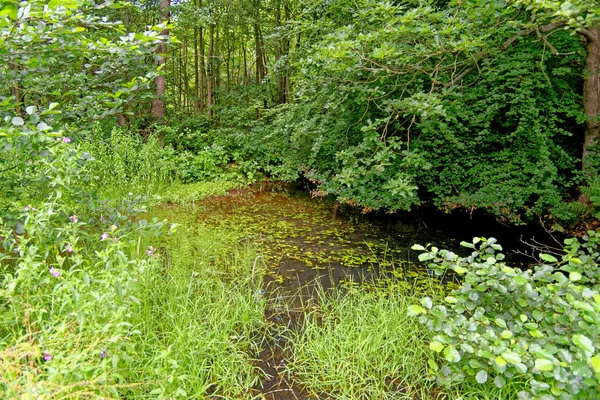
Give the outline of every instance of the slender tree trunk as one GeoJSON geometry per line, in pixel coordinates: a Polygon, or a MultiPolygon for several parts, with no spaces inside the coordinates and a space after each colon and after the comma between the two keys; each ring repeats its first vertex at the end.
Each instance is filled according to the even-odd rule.
{"type": "Polygon", "coordinates": [[[190,102],[189,84],[188,65],[188,44],[186,40],[184,51],[183,68],[184,90],[184,106],[186,113],[189,112],[190,102]]]}
{"type": "Polygon", "coordinates": [[[212,91],[213,69],[213,62],[214,40],[214,24],[211,24],[209,28],[209,47],[208,60],[207,83],[206,87],[207,87],[207,107],[208,117],[212,116],[212,99],[213,95],[212,91]]]}
{"type": "MultiPolygon", "coordinates": [[[[152,109],[151,113],[153,118],[159,120],[164,118],[164,98],[166,86],[166,78],[164,68],[166,61],[167,47],[166,43],[162,43],[156,48],[157,60],[157,65],[163,66],[162,74],[155,78],[155,93],[152,105],[152,109]]],[[[160,0],[160,9],[162,22],[169,21],[169,14],[170,0],[160,0]]],[[[169,31],[165,28],[160,34],[165,37],[169,36],[169,31]]]]}
{"type": "Polygon", "coordinates": [[[174,65],[176,65],[177,69],[174,73],[175,83],[178,93],[178,97],[177,106],[180,111],[183,105],[182,99],[183,97],[182,90],[182,69],[181,67],[182,63],[182,59],[181,55],[183,50],[180,48],[175,51],[175,61],[174,65]]]}
{"type": "Polygon", "coordinates": [[[243,61],[244,75],[244,86],[248,86],[249,82],[248,68],[247,61],[247,55],[246,51],[244,38],[243,37],[242,44],[243,61]]]}
{"type": "Polygon", "coordinates": [[[200,101],[199,84],[200,84],[199,79],[200,72],[199,69],[199,63],[198,28],[194,26],[194,114],[198,116],[200,109],[200,105],[201,99],[200,101]]]}
{"type": "MultiPolygon", "coordinates": [[[[220,39],[220,30],[217,25],[216,29],[214,49],[213,57],[214,63],[214,69],[213,73],[214,81],[214,88],[221,88],[221,78],[220,74],[221,62],[221,47],[222,47],[220,39]]],[[[213,92],[213,106],[217,101],[213,92]]]]}
{"type": "MultiPolygon", "coordinates": [[[[16,104],[16,114],[20,114],[22,111],[23,95],[17,79],[15,79],[15,84],[10,86],[10,93],[12,97],[14,97],[16,104]]],[[[16,76],[18,76],[18,71],[20,70],[20,66],[16,63],[11,61],[7,63],[11,70],[14,71],[16,76]]]]}
{"type": "Polygon", "coordinates": [[[265,75],[265,71],[263,55],[262,43],[262,39],[260,29],[260,0],[255,0],[255,16],[254,27],[255,45],[256,67],[256,82],[261,82],[265,75]]]}
{"type": "Polygon", "coordinates": [[[588,158],[592,152],[591,147],[595,145],[600,136],[600,32],[600,23],[594,27],[588,30],[588,34],[584,35],[586,54],[583,91],[584,111],[587,117],[586,121],[584,137],[584,142],[582,158],[582,166],[583,170],[588,170],[590,166],[588,162],[588,158]]]}
{"type": "MultiPolygon", "coordinates": [[[[283,45],[284,46],[283,52],[286,57],[284,69],[283,74],[283,84],[282,82],[283,95],[282,102],[285,103],[289,102],[290,80],[290,66],[289,62],[290,46],[290,37],[286,34],[283,45]]],[[[288,22],[291,20],[291,12],[290,7],[289,0],[284,0],[284,11],[285,21],[288,22]]]]}
{"type": "Polygon", "coordinates": [[[226,89],[227,93],[229,93],[231,77],[231,72],[230,70],[232,57],[231,56],[231,45],[230,41],[231,41],[230,33],[228,28],[227,27],[225,31],[226,35],[226,50],[227,52],[225,60],[226,66],[226,89]]]}
{"type": "MultiPolygon", "coordinates": [[[[207,84],[206,73],[206,60],[204,38],[204,29],[201,25],[199,29],[200,61],[200,72],[201,70],[200,79],[201,79],[200,86],[200,94],[201,100],[200,107],[200,111],[203,111],[207,101],[205,101],[206,97],[206,89],[207,84]]],[[[202,7],[202,0],[199,1],[199,6],[202,7]]]]}

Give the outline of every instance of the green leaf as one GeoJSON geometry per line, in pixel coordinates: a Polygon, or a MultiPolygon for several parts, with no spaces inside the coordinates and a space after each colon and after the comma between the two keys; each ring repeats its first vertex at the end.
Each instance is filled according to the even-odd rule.
{"type": "Polygon", "coordinates": [[[527,279],[521,276],[515,276],[514,279],[515,283],[517,283],[519,285],[523,285],[527,283],[528,281],[527,279]]]}
{"type": "Polygon", "coordinates": [[[23,126],[24,124],[24,120],[20,117],[13,117],[11,122],[12,122],[13,125],[18,126],[23,126]]]}
{"type": "Polygon", "coordinates": [[[419,261],[423,262],[434,258],[434,256],[429,253],[421,253],[418,257],[419,261]]]}
{"type": "Polygon", "coordinates": [[[513,337],[513,333],[509,330],[505,330],[501,333],[501,337],[505,339],[507,339],[513,337]]]}
{"type": "Polygon", "coordinates": [[[521,363],[521,358],[518,353],[508,351],[502,353],[501,356],[503,359],[512,364],[516,364],[521,363]]]}
{"type": "Polygon", "coordinates": [[[482,370],[477,373],[475,378],[478,383],[482,384],[488,381],[488,375],[486,371],[484,370],[482,370]]]}
{"type": "Polygon", "coordinates": [[[594,309],[591,304],[585,302],[579,301],[574,301],[573,304],[575,308],[586,311],[590,312],[594,312],[594,309]]]}
{"type": "Polygon", "coordinates": [[[572,281],[578,281],[582,279],[582,275],[579,273],[575,271],[574,271],[569,274],[569,279],[572,281]]]}
{"type": "Polygon", "coordinates": [[[529,330],[529,333],[532,337],[537,338],[543,338],[544,336],[542,332],[541,332],[537,329],[533,329],[529,330]]]}
{"type": "Polygon", "coordinates": [[[443,353],[446,360],[453,363],[459,362],[461,360],[461,356],[459,352],[452,346],[449,346],[444,349],[443,353]]]}
{"type": "Polygon", "coordinates": [[[495,362],[500,366],[506,366],[507,362],[506,361],[503,357],[499,356],[498,355],[495,359],[495,362]]]}
{"type": "Polygon", "coordinates": [[[556,263],[559,261],[553,256],[548,254],[542,253],[540,253],[539,257],[543,260],[550,263],[556,263]]]}
{"type": "Polygon", "coordinates": [[[433,370],[433,372],[437,372],[439,370],[439,366],[436,361],[432,359],[428,359],[428,364],[431,370],[433,370]]]}
{"type": "Polygon", "coordinates": [[[590,363],[592,366],[592,367],[596,373],[600,373],[600,356],[594,356],[590,358],[590,363]]]}
{"type": "Polygon", "coordinates": [[[408,307],[408,315],[411,316],[415,316],[426,313],[426,311],[423,307],[416,305],[412,305],[408,307]]]}
{"type": "Polygon", "coordinates": [[[582,335],[573,335],[572,340],[575,345],[581,348],[587,352],[592,353],[594,352],[594,346],[592,341],[586,336],[581,334],[582,335]]]}
{"type": "Polygon", "coordinates": [[[432,308],[433,304],[432,299],[428,297],[425,297],[421,299],[421,303],[425,308],[430,309],[432,308]]]}
{"type": "Polygon", "coordinates": [[[454,271],[458,274],[461,275],[466,273],[467,271],[468,270],[464,268],[459,266],[455,266],[457,267],[454,267],[454,271]]]}
{"type": "Polygon", "coordinates": [[[419,251],[423,251],[427,249],[421,245],[415,244],[411,247],[412,250],[419,251]]]}
{"type": "Polygon", "coordinates": [[[441,352],[445,347],[445,345],[440,342],[436,341],[432,341],[429,346],[430,349],[435,352],[441,352]]]}
{"type": "Polygon", "coordinates": [[[552,361],[545,359],[541,358],[539,358],[535,360],[534,368],[540,371],[550,371],[553,369],[553,365],[552,361]]]}

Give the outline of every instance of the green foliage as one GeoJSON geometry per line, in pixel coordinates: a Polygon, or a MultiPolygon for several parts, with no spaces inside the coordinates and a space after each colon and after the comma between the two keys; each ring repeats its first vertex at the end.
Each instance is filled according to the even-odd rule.
{"type": "MultiPolygon", "coordinates": [[[[577,177],[575,171],[580,162],[577,151],[571,146],[573,133],[581,129],[576,120],[580,113],[580,95],[569,90],[578,83],[578,71],[570,66],[580,60],[576,58],[550,58],[542,67],[539,62],[545,49],[528,44],[500,55],[483,67],[476,84],[446,95],[442,103],[448,117],[420,123],[421,135],[413,145],[426,155],[433,168],[419,171],[417,181],[432,194],[437,205],[449,209],[458,207],[471,208],[484,208],[497,215],[515,222],[527,220],[561,206],[569,188],[573,187],[577,177]],[[548,84],[547,78],[552,77],[552,85],[548,84]]],[[[565,46],[564,51],[571,49],[577,50],[579,46],[570,47],[567,34],[554,36],[554,43],[565,46]]]]}
{"type": "Polygon", "coordinates": [[[188,184],[171,184],[160,196],[160,201],[164,203],[169,203],[183,205],[189,205],[212,196],[221,196],[226,195],[228,191],[236,188],[240,186],[240,184],[232,181],[220,181],[216,182],[200,182],[188,184]]]}
{"type": "Polygon", "coordinates": [[[48,181],[36,182],[35,188],[49,190],[51,194],[45,199],[32,195],[27,206],[0,220],[0,269],[1,273],[0,296],[4,306],[0,312],[0,352],[7,371],[0,380],[0,393],[3,397],[16,398],[34,392],[43,397],[77,397],[81,395],[118,396],[119,386],[126,379],[123,372],[134,351],[132,340],[139,333],[132,325],[133,307],[139,300],[136,296],[137,281],[154,265],[152,259],[131,258],[126,255],[135,246],[144,226],[161,228],[160,222],[150,225],[125,221],[119,226],[99,222],[99,217],[85,208],[89,197],[76,180],[85,174],[78,169],[77,152],[60,138],[48,159],[40,161],[48,181]]]}
{"type": "Polygon", "coordinates": [[[28,107],[28,118],[6,116],[3,124],[0,124],[0,159],[2,167],[0,177],[0,205],[5,223],[14,223],[18,218],[23,208],[29,204],[40,203],[48,201],[59,201],[74,212],[89,203],[90,195],[86,187],[91,179],[88,169],[91,154],[78,151],[76,145],[70,142],[69,131],[60,130],[50,127],[51,117],[57,111],[57,104],[53,103],[47,108],[28,107]]]}
{"type": "Polygon", "coordinates": [[[194,153],[203,149],[208,145],[208,133],[210,125],[209,119],[203,115],[195,118],[174,119],[168,126],[156,126],[156,133],[163,136],[165,145],[170,145],[178,152],[190,152],[194,153]]]}
{"type": "Polygon", "coordinates": [[[156,210],[160,218],[167,217],[184,225],[164,241],[160,250],[161,268],[146,276],[141,284],[140,301],[136,310],[135,325],[141,333],[136,344],[136,354],[130,369],[136,376],[133,380],[142,384],[123,390],[124,397],[210,398],[215,396],[239,399],[252,398],[249,390],[256,385],[263,376],[252,358],[259,352],[258,346],[263,340],[265,298],[255,295],[262,282],[260,276],[251,277],[251,269],[256,256],[252,248],[239,246],[239,236],[229,231],[194,226],[194,216],[184,209],[172,213],[156,210]]]}
{"type": "Polygon", "coordinates": [[[288,363],[293,378],[313,394],[319,397],[324,393],[337,399],[396,399],[433,398],[432,382],[426,380],[428,358],[431,352],[422,340],[425,335],[418,323],[407,315],[407,307],[415,299],[408,295],[400,294],[398,288],[392,287],[373,292],[359,286],[346,292],[338,288],[330,292],[322,292],[318,303],[307,316],[299,332],[290,334],[289,345],[292,355],[288,363]]]}
{"type": "Polygon", "coordinates": [[[4,88],[10,88],[12,98],[3,96],[0,109],[16,107],[21,110],[30,105],[41,107],[53,102],[59,102],[65,106],[55,119],[66,121],[89,121],[113,116],[124,109],[134,98],[148,94],[149,83],[156,75],[155,67],[145,63],[146,59],[164,39],[159,35],[164,26],[145,27],[146,31],[135,33],[128,33],[121,22],[115,22],[115,9],[126,7],[122,2],[107,2],[97,5],[78,0],[45,2],[35,0],[24,3],[14,0],[3,2],[3,11],[0,17],[0,53],[5,61],[0,68],[0,82],[4,88]]]}
{"type": "Polygon", "coordinates": [[[232,139],[224,147],[237,160],[250,161],[267,174],[284,179],[295,179],[301,173],[319,185],[321,190],[365,209],[405,210],[424,202],[449,210],[482,208],[504,219],[519,223],[552,213],[565,224],[576,219],[581,210],[564,204],[580,182],[576,172],[579,167],[580,150],[574,144],[573,137],[582,131],[581,98],[580,89],[584,50],[580,40],[568,32],[558,30],[545,40],[523,34],[528,29],[534,30],[526,13],[513,3],[483,2],[353,2],[339,0],[309,2],[303,16],[305,41],[299,56],[295,103],[269,112],[255,113],[262,119],[254,124],[248,123],[249,107],[235,106],[245,130],[230,128],[221,138],[232,139]]]}
{"type": "MultiPolygon", "coordinates": [[[[449,274],[459,276],[463,283],[439,304],[426,297],[421,300],[421,304],[410,306],[410,312],[434,334],[429,347],[440,356],[430,364],[440,383],[446,385],[467,379],[483,384],[489,381],[498,387],[503,387],[507,381],[521,384],[520,398],[592,399],[600,396],[600,350],[597,345],[600,341],[598,330],[600,311],[599,235],[590,230],[581,242],[574,238],[565,240],[565,253],[560,260],[549,254],[539,254],[544,263],[525,270],[511,267],[505,263],[502,248],[494,239],[475,238],[471,244],[463,241],[462,245],[474,250],[469,257],[460,257],[452,252],[432,247],[418,256],[438,277],[449,274]]],[[[426,250],[421,246],[414,246],[414,250],[426,250]]]]}
{"type": "Polygon", "coordinates": [[[229,156],[222,147],[215,145],[205,148],[193,154],[186,153],[182,155],[183,160],[181,172],[181,181],[186,182],[211,181],[219,180],[222,176],[229,160],[229,156]]]}
{"type": "Polygon", "coordinates": [[[180,163],[172,147],[168,146],[163,147],[156,136],[152,135],[144,139],[138,135],[120,128],[113,128],[109,135],[104,139],[100,134],[89,136],[83,144],[83,148],[94,157],[93,172],[99,179],[99,184],[106,187],[117,186],[135,187],[141,185],[156,185],[171,182],[180,174],[180,163]]]}

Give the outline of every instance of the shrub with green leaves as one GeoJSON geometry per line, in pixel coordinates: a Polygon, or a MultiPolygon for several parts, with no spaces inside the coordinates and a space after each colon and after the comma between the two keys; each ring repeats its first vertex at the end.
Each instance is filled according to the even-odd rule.
{"type": "Polygon", "coordinates": [[[475,238],[471,244],[463,241],[462,245],[472,249],[471,256],[462,257],[450,251],[416,245],[412,249],[425,251],[419,256],[437,276],[458,275],[462,280],[462,285],[446,297],[443,304],[436,304],[428,297],[423,298],[420,305],[414,305],[408,310],[434,333],[429,347],[440,355],[438,360],[429,360],[431,372],[436,374],[440,383],[447,385],[467,379],[502,387],[507,383],[521,382],[523,390],[518,393],[520,399],[595,399],[600,397],[600,293],[598,262],[600,258],[599,234],[590,230],[580,241],[574,238],[565,241],[565,255],[559,260],[549,254],[541,254],[542,264],[523,270],[507,265],[500,245],[493,239],[475,238]]]}
{"type": "Polygon", "coordinates": [[[219,179],[223,173],[225,167],[229,161],[229,157],[226,153],[223,148],[217,145],[212,145],[203,149],[195,154],[185,154],[181,175],[181,179],[185,182],[208,181],[214,181],[219,179]]]}
{"type": "Polygon", "coordinates": [[[116,184],[121,185],[145,185],[169,182],[176,178],[180,165],[172,146],[163,147],[156,136],[152,135],[145,139],[134,133],[114,127],[106,139],[97,134],[88,138],[84,144],[84,148],[93,155],[95,160],[93,164],[94,172],[100,179],[100,185],[116,184]]]}

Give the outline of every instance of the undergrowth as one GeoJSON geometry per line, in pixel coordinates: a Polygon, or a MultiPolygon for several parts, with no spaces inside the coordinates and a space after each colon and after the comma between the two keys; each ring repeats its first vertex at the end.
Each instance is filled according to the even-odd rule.
{"type": "MultiPolygon", "coordinates": [[[[260,276],[251,276],[253,261],[256,256],[252,248],[239,245],[237,236],[228,232],[196,227],[189,221],[166,240],[157,251],[160,255],[162,269],[142,282],[140,296],[145,300],[138,305],[136,325],[141,332],[138,354],[134,363],[138,380],[148,383],[144,387],[153,389],[142,391],[147,395],[172,398],[251,398],[249,391],[264,376],[253,363],[264,334],[264,300],[254,295],[262,282],[260,276]]],[[[182,215],[171,215],[170,216],[181,221],[182,215]]],[[[129,395],[140,395],[139,391],[134,390],[129,395]]]]}
{"type": "Polygon", "coordinates": [[[392,285],[374,290],[360,286],[347,290],[339,288],[326,292],[321,289],[319,293],[319,305],[312,311],[307,313],[302,329],[288,332],[289,340],[289,371],[293,379],[308,391],[318,396],[325,395],[338,399],[396,399],[435,398],[432,380],[427,380],[428,370],[427,360],[431,354],[425,341],[425,331],[414,319],[408,316],[407,309],[416,297],[392,285]]]}

